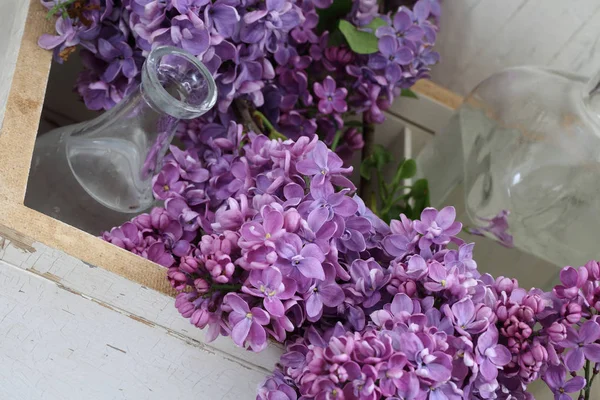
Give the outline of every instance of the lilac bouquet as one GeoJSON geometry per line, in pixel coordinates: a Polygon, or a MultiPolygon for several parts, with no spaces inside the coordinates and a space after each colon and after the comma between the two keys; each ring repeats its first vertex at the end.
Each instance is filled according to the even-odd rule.
{"type": "Polygon", "coordinates": [[[218,106],[197,123],[202,126],[213,122],[226,124],[232,119],[257,131],[257,125],[272,137],[298,138],[304,135],[311,137],[317,134],[346,160],[363,146],[362,128],[349,122],[351,116],[363,113],[366,124],[384,121],[382,110],[387,109],[393,100],[420,79],[428,76],[430,66],[438,61],[438,54],[432,51],[437,29],[434,24],[439,14],[438,0],[420,0],[412,8],[402,7],[385,14],[379,14],[377,2],[370,0],[220,0],[212,2],[205,0],[41,0],[51,16],[56,16],[56,35],[45,34],[38,40],[41,47],[54,50],[55,61],[64,62],[79,45],[85,69],[78,78],[77,89],[88,108],[95,110],[110,109],[139,83],[141,64],[151,48],[162,44],[181,47],[199,58],[213,74],[218,87],[218,106]]]}
{"type": "MultiPolygon", "coordinates": [[[[342,323],[332,325],[320,322],[309,326],[296,338],[289,340],[276,371],[259,388],[257,400],[274,399],[290,400],[303,399],[423,399],[448,400],[471,399],[534,399],[527,389],[528,384],[541,378],[553,393],[556,400],[590,400],[592,383],[600,371],[600,326],[597,316],[600,306],[598,301],[600,270],[598,262],[592,261],[580,268],[565,267],[561,273],[561,283],[548,293],[537,289],[524,290],[512,279],[502,277],[495,279],[488,275],[479,275],[471,255],[473,245],[461,244],[458,251],[440,248],[433,255],[430,248],[420,249],[424,236],[416,242],[418,252],[397,257],[387,270],[394,277],[384,288],[386,293],[396,293],[391,301],[370,310],[367,324],[360,330],[350,329],[342,323]]],[[[405,227],[411,224],[417,231],[424,221],[405,222],[405,227]]],[[[435,213],[431,208],[423,213],[435,213]]],[[[407,229],[401,233],[406,238],[407,229]]]]}
{"type": "Polygon", "coordinates": [[[168,279],[179,292],[175,306],[195,326],[206,329],[208,341],[226,334],[237,344],[258,352],[266,347],[269,338],[287,344],[276,374],[267,380],[258,395],[260,399],[334,398],[355,399],[531,399],[526,386],[541,377],[561,400],[569,393],[578,391],[588,399],[592,381],[600,369],[600,326],[596,318],[600,304],[600,268],[594,261],[578,269],[566,267],[561,274],[562,283],[551,292],[519,288],[516,280],[480,274],[472,255],[473,246],[456,237],[462,228],[452,207],[424,210],[416,221],[402,215],[388,225],[366,207],[345,175],[351,170],[321,141],[303,136],[298,141],[273,139],[251,132],[244,135],[242,126],[232,121],[227,129],[214,123],[197,129],[188,125],[184,133],[189,140],[196,139],[194,151],[172,148],[163,169],[154,179],[155,197],[165,200],[165,206],[143,214],[103,235],[107,241],[166,266],[168,279]]]}

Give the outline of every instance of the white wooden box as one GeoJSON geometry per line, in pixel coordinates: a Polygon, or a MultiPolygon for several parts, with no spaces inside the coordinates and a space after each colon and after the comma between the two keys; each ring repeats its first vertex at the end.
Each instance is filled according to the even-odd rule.
{"type": "MultiPolygon", "coordinates": [[[[5,110],[0,136],[0,339],[0,399],[162,399],[166,398],[229,399],[254,399],[256,387],[277,361],[282,347],[272,343],[264,353],[254,354],[235,347],[227,337],[210,344],[203,343],[203,334],[179,315],[173,304],[173,292],[168,284],[164,268],[109,244],[93,236],[26,207],[23,203],[33,148],[39,124],[51,63],[51,53],[38,48],[37,39],[41,33],[51,31],[52,26],[38,0],[31,0],[29,7],[20,0],[1,0],[0,9],[4,15],[14,15],[9,24],[0,28],[0,52],[5,58],[0,76],[0,121],[5,110]]],[[[414,87],[420,100],[401,99],[387,115],[387,121],[378,128],[376,141],[402,156],[414,156],[435,132],[439,132],[462,99],[430,82],[421,82],[414,87]]],[[[530,256],[504,249],[492,242],[477,239],[476,258],[483,269],[492,273],[517,276],[528,284],[539,284],[539,275],[522,273],[521,265],[536,266],[540,271],[546,267],[530,256]]],[[[46,106],[47,114],[74,121],[86,118],[67,116],[61,102],[53,102],[51,84],[46,106]]],[[[462,212],[462,200],[459,196],[454,199],[462,212]]],[[[54,85],[60,90],[69,90],[62,84],[54,85]]]]}

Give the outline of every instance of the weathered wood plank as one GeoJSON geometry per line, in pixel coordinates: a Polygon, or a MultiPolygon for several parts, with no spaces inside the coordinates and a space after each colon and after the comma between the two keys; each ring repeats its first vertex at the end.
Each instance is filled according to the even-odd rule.
{"type": "Polygon", "coordinates": [[[39,243],[23,242],[7,239],[0,232],[0,260],[36,275],[50,280],[72,292],[91,300],[134,321],[142,322],[149,326],[160,327],[170,334],[191,342],[202,344],[205,348],[229,354],[233,358],[242,359],[264,370],[271,370],[279,358],[281,347],[274,343],[266,350],[259,354],[248,352],[234,345],[230,338],[220,338],[211,344],[204,344],[203,333],[181,316],[175,308],[173,297],[158,292],[103,269],[94,267],[64,253],[39,243]]]}
{"type": "Polygon", "coordinates": [[[110,309],[61,288],[56,284],[0,261],[0,381],[0,398],[8,400],[45,399],[67,400],[74,399],[181,399],[185,398],[242,400],[255,398],[256,387],[266,374],[251,365],[205,347],[184,342],[163,328],[140,323],[110,309]]]}
{"type": "Polygon", "coordinates": [[[575,2],[566,2],[559,0],[509,0],[505,1],[482,0],[478,1],[447,1],[442,3],[443,9],[440,32],[436,46],[441,55],[441,62],[432,71],[433,81],[465,96],[481,80],[503,68],[519,65],[540,65],[552,68],[558,68],[588,76],[596,73],[600,59],[598,40],[600,35],[599,12],[600,3],[595,0],[583,0],[575,2]]]}

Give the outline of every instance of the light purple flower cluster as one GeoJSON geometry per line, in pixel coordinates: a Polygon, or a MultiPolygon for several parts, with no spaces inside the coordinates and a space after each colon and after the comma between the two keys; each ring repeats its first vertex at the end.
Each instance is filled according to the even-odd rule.
{"type": "Polygon", "coordinates": [[[197,327],[206,329],[208,340],[227,334],[239,345],[260,352],[270,339],[289,343],[278,373],[259,390],[259,399],[285,398],[412,399],[531,399],[525,388],[532,381],[543,378],[558,397],[580,389],[587,393],[600,361],[600,268],[595,261],[577,269],[567,266],[561,273],[561,283],[551,292],[521,289],[514,279],[479,274],[473,255],[473,246],[456,237],[462,228],[452,207],[425,209],[415,222],[402,215],[388,225],[366,208],[345,175],[350,172],[337,155],[316,139],[272,140],[252,132],[244,135],[242,126],[232,122],[225,126],[211,121],[198,128],[193,150],[181,151],[173,147],[160,173],[154,179],[154,194],[165,201],[164,208],[157,208],[103,235],[107,241],[168,267],[167,274],[172,286],[179,291],[175,304],[181,314],[197,327]],[[586,376],[576,375],[585,366],[586,376]]]}
{"type": "Polygon", "coordinates": [[[302,135],[314,136],[316,132],[328,144],[332,143],[337,132],[342,135],[340,154],[346,157],[363,146],[362,137],[344,123],[349,116],[364,112],[368,121],[379,123],[384,119],[383,112],[403,89],[410,87],[419,79],[427,77],[430,66],[438,61],[438,54],[432,51],[437,29],[433,22],[439,9],[438,0],[419,0],[412,10],[405,7],[390,15],[379,15],[377,2],[369,0],[336,1],[310,0],[220,0],[212,2],[205,0],[42,0],[43,4],[57,16],[56,35],[43,34],[39,41],[41,47],[54,50],[56,60],[63,63],[79,44],[85,49],[81,53],[85,68],[78,78],[77,89],[88,108],[95,110],[110,109],[139,82],[140,68],[144,58],[154,46],[169,45],[183,48],[199,58],[215,76],[218,92],[218,105],[206,118],[213,121],[220,114],[227,114],[229,120],[237,118],[231,105],[237,97],[248,101],[267,118],[280,133],[294,139],[302,135]],[[329,45],[332,32],[339,33],[336,22],[344,17],[379,42],[379,50],[371,54],[356,54],[343,42],[335,46],[329,45]],[[352,3],[350,7],[329,26],[319,25],[321,13],[333,5],[337,11],[352,3]]]}
{"type": "MultiPolygon", "coordinates": [[[[534,399],[526,390],[529,383],[542,378],[558,400],[591,399],[591,384],[600,370],[600,324],[597,316],[600,311],[600,265],[594,260],[579,268],[566,267],[560,272],[561,282],[550,293],[537,289],[523,290],[514,279],[478,274],[471,253],[473,245],[460,244],[458,251],[445,249],[432,256],[423,255],[422,248],[399,257],[409,258],[401,269],[394,271],[394,260],[389,267],[395,277],[384,289],[389,293],[396,293],[390,303],[375,307],[366,326],[360,332],[340,325],[315,324],[306,328],[303,335],[289,341],[276,373],[259,388],[257,399],[264,400],[279,392],[285,393],[289,399],[484,399],[534,399]]],[[[443,222],[439,216],[445,209],[432,219],[434,212],[418,221],[396,221],[396,232],[384,238],[385,248],[392,252],[421,245],[423,239],[443,222]],[[411,229],[428,232],[419,239],[404,240],[416,234],[411,229]],[[399,246],[400,238],[398,231],[407,245],[399,246]]]]}

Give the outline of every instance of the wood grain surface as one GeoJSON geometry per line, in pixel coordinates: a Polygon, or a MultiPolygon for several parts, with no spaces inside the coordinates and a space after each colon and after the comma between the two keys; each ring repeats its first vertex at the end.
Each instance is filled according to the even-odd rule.
{"type": "Polygon", "coordinates": [[[568,71],[590,77],[600,71],[600,2],[596,0],[577,0],[573,1],[555,0],[448,0],[442,2],[441,28],[435,48],[441,54],[441,62],[432,70],[433,81],[461,95],[466,95],[479,82],[494,73],[507,67],[522,65],[538,65],[568,71]]]}

